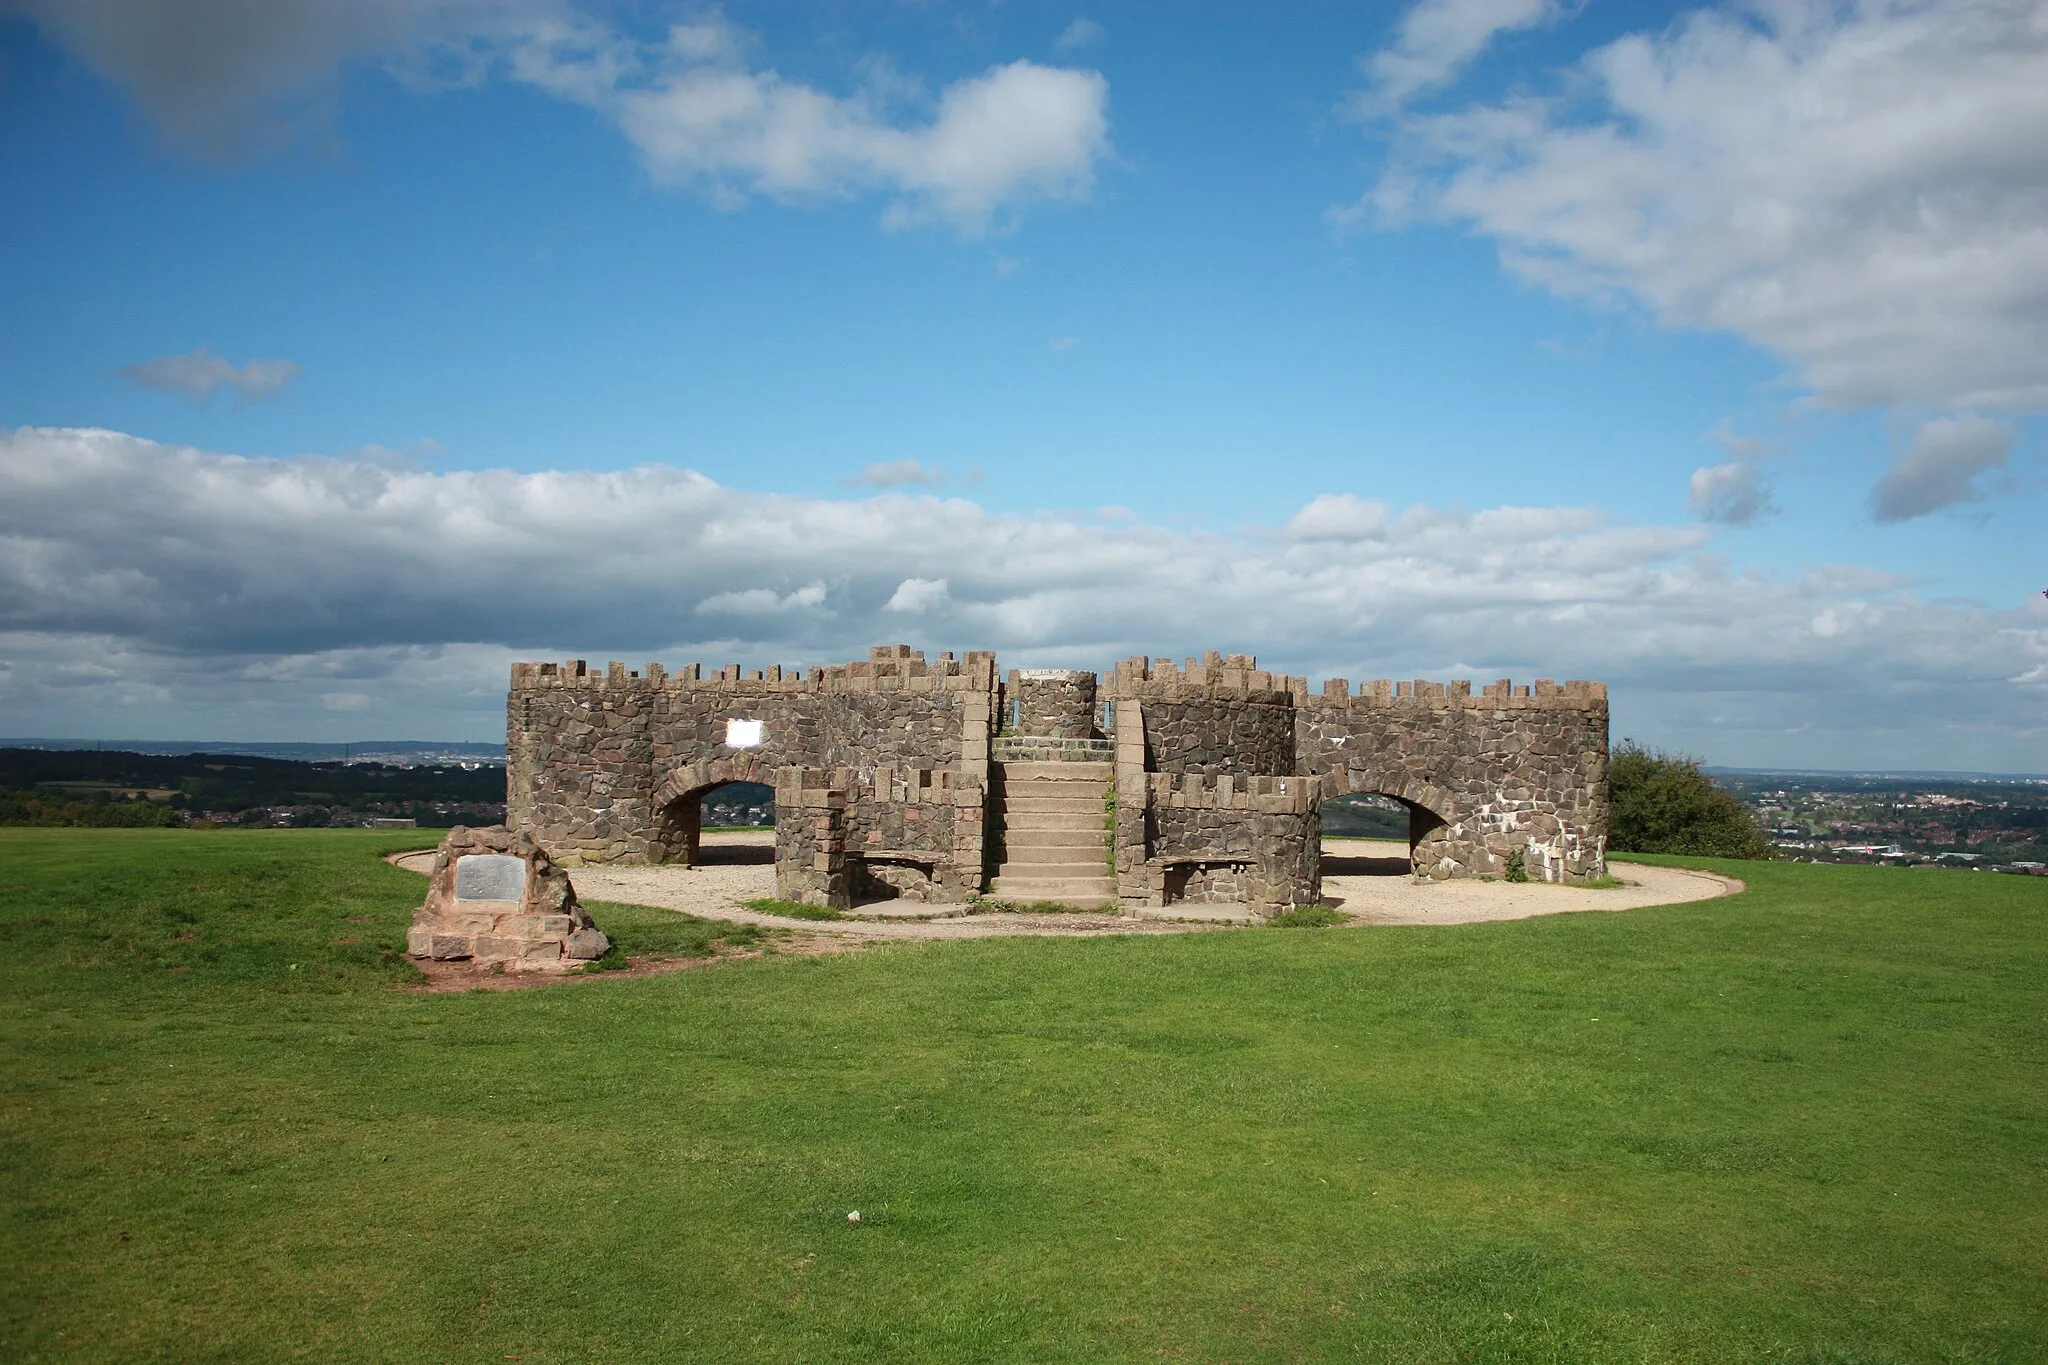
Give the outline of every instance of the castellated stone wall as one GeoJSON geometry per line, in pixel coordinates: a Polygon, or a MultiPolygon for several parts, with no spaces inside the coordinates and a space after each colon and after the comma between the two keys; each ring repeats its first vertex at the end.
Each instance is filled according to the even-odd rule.
{"type": "Polygon", "coordinates": [[[1106,678],[1071,670],[1020,670],[1001,688],[992,653],[926,659],[904,646],[883,646],[859,662],[810,670],[666,669],[515,664],[508,704],[508,826],[528,834],[560,863],[693,861],[700,796],[719,784],[746,779],[777,787],[778,884],[788,898],[842,906],[867,894],[956,901],[981,892],[1000,836],[992,744],[1012,705],[1019,734],[1000,741],[1007,760],[1113,762],[1115,815],[1106,850],[1125,909],[1225,900],[1268,913],[1319,898],[1320,802],[1340,795],[1377,792],[1409,808],[1412,868],[1419,877],[1501,876],[1518,856],[1533,879],[1576,882],[1604,874],[1607,821],[1607,693],[1600,683],[1468,684],[1332,681],[1312,695],[1305,679],[1261,670],[1250,655],[1124,661],[1106,678]]]}
{"type": "Polygon", "coordinates": [[[695,664],[671,673],[655,664],[638,674],[616,663],[600,674],[582,664],[515,664],[508,704],[508,825],[528,831],[562,863],[693,861],[701,794],[728,781],[775,783],[784,767],[845,768],[871,773],[878,767],[943,774],[947,791],[985,791],[996,691],[993,655],[944,656],[930,664],[904,646],[877,648],[865,662],[813,669],[809,677],[776,668],[745,673],[731,666],[706,677],[695,664]]]}
{"type": "MultiPolygon", "coordinates": [[[[1107,691],[1117,704],[1116,755],[1119,790],[1133,790],[1150,774],[1166,771],[1215,775],[1232,771],[1260,779],[1290,774],[1320,779],[1315,800],[1370,792],[1392,797],[1409,808],[1412,864],[1417,877],[1501,876],[1517,855],[1533,880],[1572,882],[1604,875],[1607,826],[1607,699],[1604,684],[1542,680],[1517,688],[1504,679],[1474,695],[1469,683],[1373,682],[1353,694],[1347,680],[1335,679],[1313,696],[1304,678],[1259,670],[1253,657],[1211,654],[1201,661],[1131,659],[1119,664],[1107,691]]],[[[1131,905],[1153,904],[1170,891],[1164,871],[1184,854],[1158,843],[1159,825],[1119,806],[1119,896],[1131,905]]]]}
{"type": "Polygon", "coordinates": [[[1510,857],[1519,853],[1532,880],[1577,882],[1604,874],[1607,827],[1608,705],[1603,683],[1541,681],[1517,688],[1504,678],[1474,695],[1468,684],[1382,681],[1365,685],[1355,697],[1341,678],[1326,683],[1323,695],[1297,697],[1298,745],[1303,770],[1324,776],[1326,796],[1373,792],[1397,799],[1410,808],[1412,856],[1417,877],[1501,876],[1510,857]]]}

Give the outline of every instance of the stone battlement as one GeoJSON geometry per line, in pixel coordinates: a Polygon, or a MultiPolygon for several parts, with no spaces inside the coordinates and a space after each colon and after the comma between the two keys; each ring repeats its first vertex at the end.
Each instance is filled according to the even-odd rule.
{"type": "Polygon", "coordinates": [[[1332,703],[1373,704],[1480,703],[1506,709],[1579,708],[1605,704],[1607,697],[1605,683],[1573,680],[1560,684],[1546,678],[1518,687],[1508,679],[1500,679],[1475,693],[1469,680],[1442,682],[1379,679],[1360,683],[1355,695],[1348,680],[1336,677],[1326,681],[1321,692],[1296,698],[1299,704],[1314,706],[1332,703]]]}
{"type": "Polygon", "coordinates": [[[1273,776],[1153,773],[1144,774],[1151,806],[1163,809],[1245,810],[1268,814],[1298,814],[1317,809],[1324,796],[1324,784],[1320,778],[1299,776],[1273,776]]]}
{"type": "Polygon", "coordinates": [[[657,662],[646,663],[644,670],[629,670],[625,664],[614,660],[601,670],[591,668],[586,661],[513,663],[510,688],[514,693],[580,689],[645,693],[715,689],[746,695],[785,695],[810,692],[956,691],[982,689],[993,686],[993,654],[977,653],[957,660],[948,652],[929,665],[921,653],[814,667],[806,678],[802,669],[777,666],[748,670],[734,663],[706,672],[695,662],[671,670],[657,662]]]}

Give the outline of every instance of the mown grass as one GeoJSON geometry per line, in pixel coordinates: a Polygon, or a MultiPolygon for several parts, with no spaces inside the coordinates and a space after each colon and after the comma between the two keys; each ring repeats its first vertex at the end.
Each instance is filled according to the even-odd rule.
{"type": "Polygon", "coordinates": [[[1447,928],[948,942],[502,993],[410,993],[396,947],[421,883],[373,856],[404,841],[384,832],[0,831],[0,1356],[10,1359],[825,1360],[1977,1361],[2042,1359],[2048,1310],[2048,881],[1981,874],[1675,860],[1738,872],[1749,894],[1686,906],[1447,928]]]}
{"type": "Polygon", "coordinates": [[[1321,928],[1338,926],[1349,922],[1350,916],[1331,906],[1319,905],[1301,906],[1274,915],[1265,921],[1264,928],[1321,928]]]}
{"type": "Polygon", "coordinates": [[[845,912],[829,907],[811,905],[795,901],[764,897],[747,900],[741,903],[746,909],[759,913],[810,921],[822,921],[841,920],[850,918],[845,912]]]}

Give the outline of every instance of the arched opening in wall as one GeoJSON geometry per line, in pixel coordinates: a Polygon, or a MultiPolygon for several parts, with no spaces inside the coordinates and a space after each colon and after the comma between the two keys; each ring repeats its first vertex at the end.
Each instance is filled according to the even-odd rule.
{"type": "Polygon", "coordinates": [[[774,788],[747,780],[728,780],[696,786],[665,802],[660,810],[656,837],[665,863],[693,866],[731,864],[751,865],[770,864],[774,861],[774,788]]]}
{"type": "Polygon", "coordinates": [[[1322,803],[1322,828],[1325,841],[1322,869],[1324,876],[1406,876],[1436,865],[1433,845],[1441,839],[1448,823],[1439,814],[1413,801],[1368,787],[1322,803]]]}

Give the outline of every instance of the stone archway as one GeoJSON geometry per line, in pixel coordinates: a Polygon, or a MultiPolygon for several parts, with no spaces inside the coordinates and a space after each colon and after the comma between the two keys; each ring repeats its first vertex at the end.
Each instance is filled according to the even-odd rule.
{"type": "Polygon", "coordinates": [[[656,827],[648,861],[695,866],[700,860],[703,797],[712,790],[734,782],[748,782],[774,786],[774,770],[755,753],[741,752],[676,767],[657,784],[654,800],[656,827]]]}
{"type": "Polygon", "coordinates": [[[1449,850],[1449,835],[1456,816],[1445,790],[1402,774],[1353,769],[1345,771],[1345,795],[1380,795],[1397,803],[1408,812],[1409,874],[1422,880],[1436,876],[1449,850]]]}

